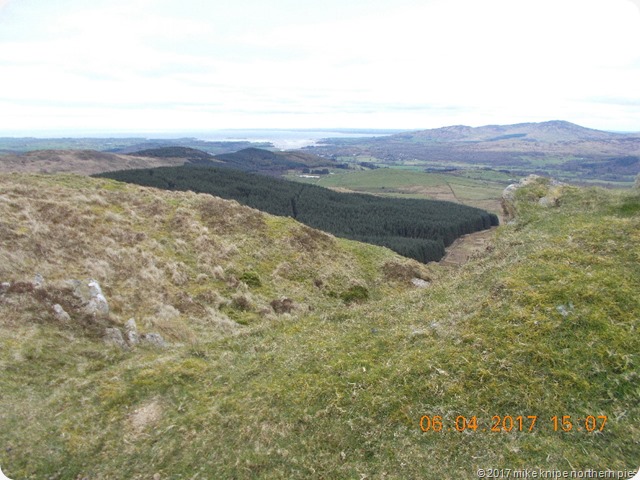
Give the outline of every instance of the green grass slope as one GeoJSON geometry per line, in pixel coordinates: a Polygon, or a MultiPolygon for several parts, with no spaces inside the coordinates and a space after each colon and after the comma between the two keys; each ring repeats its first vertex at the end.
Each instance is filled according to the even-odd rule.
{"type": "Polygon", "coordinates": [[[610,469],[636,469],[640,463],[640,404],[638,344],[640,273],[640,197],[636,194],[563,187],[555,207],[542,207],[537,200],[547,192],[543,181],[517,191],[517,221],[499,228],[485,255],[456,270],[406,263],[385,249],[334,239],[288,220],[275,218],[205,195],[159,191],[102,180],[73,177],[0,176],[1,279],[14,282],[41,271],[50,296],[15,292],[0,296],[0,392],[0,465],[9,478],[239,478],[382,478],[405,479],[476,478],[477,468],[610,469]],[[141,347],[127,351],[104,345],[89,328],[55,322],[40,300],[55,296],[60,281],[72,277],[97,277],[112,305],[114,325],[134,315],[143,329],[159,330],[173,342],[168,349],[141,347]],[[261,313],[258,305],[285,294],[303,307],[288,315],[261,313]],[[221,299],[250,294],[255,308],[247,312],[221,299]],[[429,288],[411,288],[406,280],[417,274],[432,279],[429,288]],[[180,317],[161,321],[162,305],[173,305],[180,317]],[[246,274],[244,286],[232,283],[250,269],[261,281],[259,286],[246,274]],[[189,310],[185,294],[208,311],[189,310]],[[429,431],[421,431],[424,415],[436,420],[429,431]],[[360,286],[370,294],[354,301],[360,286]]]}

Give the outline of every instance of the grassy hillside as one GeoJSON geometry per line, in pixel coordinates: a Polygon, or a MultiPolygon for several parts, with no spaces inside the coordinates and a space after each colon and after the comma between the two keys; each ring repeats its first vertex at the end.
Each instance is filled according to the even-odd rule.
{"type": "Polygon", "coordinates": [[[0,279],[14,285],[0,296],[0,465],[9,478],[134,478],[332,478],[443,479],[476,478],[477,468],[634,469],[640,464],[640,406],[638,343],[640,305],[640,197],[635,194],[563,187],[555,207],[542,207],[537,200],[548,192],[542,181],[517,191],[517,221],[499,228],[485,255],[455,270],[406,262],[387,250],[326,236],[286,219],[272,217],[205,195],[158,191],[89,177],[0,175],[0,279]],[[64,279],[89,277],[99,280],[113,310],[104,321],[117,326],[133,315],[143,331],[158,331],[172,343],[168,348],[139,347],[125,350],[102,344],[95,324],[73,311],[70,322],[55,321],[46,300],[64,296],[64,279]],[[265,310],[271,299],[287,296],[298,306],[288,315],[265,310]],[[15,284],[31,279],[36,271],[45,276],[44,294],[15,284]],[[421,417],[442,416],[443,432],[421,431],[421,417]],[[418,289],[407,281],[416,274],[431,279],[430,286],[418,289]],[[454,429],[456,416],[465,416],[467,429],[461,433],[454,429]],[[562,432],[561,416],[571,415],[572,431],[562,432]],[[359,292],[358,285],[370,293],[356,301],[344,292],[359,292]],[[249,296],[251,309],[244,309],[238,295],[249,296]],[[501,416],[497,432],[492,432],[493,416],[501,416]],[[507,414],[514,417],[516,426],[508,432],[507,414]],[[594,415],[595,431],[582,419],[594,415]],[[554,431],[552,416],[560,416],[558,431],[554,431]],[[538,416],[532,431],[529,416],[538,416]]]}
{"type": "Polygon", "coordinates": [[[0,173],[18,172],[27,173],[74,173],[88,175],[109,171],[131,168],[152,168],[162,166],[177,166],[186,163],[184,158],[152,158],[141,156],[116,154],[91,150],[37,150],[18,154],[0,155],[0,173]]]}

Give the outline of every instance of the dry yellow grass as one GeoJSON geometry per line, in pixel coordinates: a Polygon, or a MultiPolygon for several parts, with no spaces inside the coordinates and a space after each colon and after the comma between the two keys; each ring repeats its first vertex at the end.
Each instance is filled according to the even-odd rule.
{"type": "MultiPolygon", "coordinates": [[[[174,342],[193,342],[198,338],[239,331],[241,324],[251,324],[277,316],[270,304],[275,299],[290,298],[297,307],[291,315],[295,316],[322,303],[337,303],[326,291],[340,292],[355,284],[362,284],[373,289],[383,280],[382,264],[387,260],[399,257],[384,249],[364,247],[375,254],[363,260],[353,254],[348,242],[314,230],[288,219],[273,217],[231,201],[189,192],[166,192],[73,175],[35,175],[12,174],[0,176],[0,282],[29,282],[37,274],[43,275],[49,290],[64,291],[70,279],[97,279],[110,304],[110,319],[118,325],[134,317],[143,331],[158,331],[174,342]],[[242,278],[257,279],[250,287],[242,278]],[[371,258],[379,258],[378,265],[370,265],[371,258]],[[325,286],[319,289],[316,280],[325,286]]],[[[39,308],[43,317],[51,316],[44,300],[39,308]]]]}

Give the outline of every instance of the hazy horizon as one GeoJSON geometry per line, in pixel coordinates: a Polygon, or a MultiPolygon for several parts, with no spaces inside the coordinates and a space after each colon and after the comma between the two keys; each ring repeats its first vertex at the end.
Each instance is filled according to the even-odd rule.
{"type": "MultiPolygon", "coordinates": [[[[260,141],[260,137],[272,137],[274,133],[283,136],[290,134],[300,137],[310,134],[317,138],[324,138],[346,136],[372,136],[426,130],[430,128],[370,128],[344,127],[292,128],[280,127],[276,128],[260,127],[252,128],[190,129],[183,130],[175,129],[152,131],[139,130],[121,131],[112,131],[108,129],[98,129],[86,130],[78,129],[7,133],[0,131],[0,138],[132,138],[163,139],[192,138],[210,141],[234,141],[250,139],[254,142],[260,141]]],[[[640,133],[640,131],[604,129],[599,129],[586,125],[577,125],[585,128],[623,134],[631,134],[640,133]]],[[[496,125],[514,125],[512,124],[489,124],[475,125],[457,124],[455,125],[441,125],[433,128],[443,128],[457,126],[481,127],[496,125]]],[[[532,123],[545,123],[545,121],[532,123]]]]}

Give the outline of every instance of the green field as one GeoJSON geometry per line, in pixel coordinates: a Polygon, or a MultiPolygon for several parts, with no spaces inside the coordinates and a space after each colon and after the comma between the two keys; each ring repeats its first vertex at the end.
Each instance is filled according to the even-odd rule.
{"type": "Polygon", "coordinates": [[[425,198],[452,201],[489,210],[495,214],[501,211],[499,201],[502,192],[508,184],[509,176],[500,172],[481,170],[467,170],[455,175],[442,173],[430,173],[406,168],[381,168],[373,170],[345,171],[336,171],[330,175],[324,175],[317,179],[311,178],[302,178],[295,174],[290,174],[287,178],[294,180],[330,188],[382,195],[406,198],[425,198]]]}

